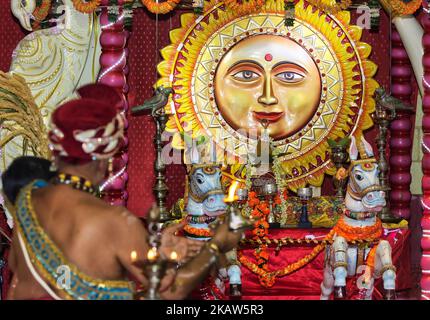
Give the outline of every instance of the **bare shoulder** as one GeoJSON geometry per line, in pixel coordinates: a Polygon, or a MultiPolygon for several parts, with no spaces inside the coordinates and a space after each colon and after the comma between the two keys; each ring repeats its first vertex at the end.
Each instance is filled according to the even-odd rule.
{"type": "Polygon", "coordinates": [[[117,230],[123,230],[125,231],[143,227],[140,219],[124,207],[120,206],[112,206],[102,201],[97,202],[97,209],[95,206],[95,216],[98,219],[102,219],[107,225],[111,225],[117,230]]]}

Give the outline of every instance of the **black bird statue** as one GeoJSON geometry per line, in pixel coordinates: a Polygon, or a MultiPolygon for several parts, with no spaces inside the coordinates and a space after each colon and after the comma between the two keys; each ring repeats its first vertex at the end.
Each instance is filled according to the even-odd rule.
{"type": "Polygon", "coordinates": [[[136,115],[147,110],[151,110],[151,114],[154,116],[158,110],[165,107],[168,101],[169,95],[173,92],[172,88],[168,87],[169,88],[165,88],[162,86],[155,88],[155,93],[153,97],[147,100],[145,100],[143,105],[133,107],[131,111],[132,115],[136,115]]]}
{"type": "Polygon", "coordinates": [[[391,95],[387,94],[385,90],[381,87],[375,90],[375,99],[376,103],[381,105],[383,110],[384,109],[385,109],[391,112],[395,115],[395,111],[398,110],[410,110],[414,109],[410,105],[406,104],[401,100],[391,96],[391,95]]]}

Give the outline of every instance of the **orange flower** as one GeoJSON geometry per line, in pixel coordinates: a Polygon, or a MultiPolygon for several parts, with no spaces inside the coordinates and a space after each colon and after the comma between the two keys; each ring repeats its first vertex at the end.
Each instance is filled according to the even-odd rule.
{"type": "Polygon", "coordinates": [[[101,0],[89,0],[86,2],[85,2],[82,0],[72,0],[75,9],[82,13],[86,13],[88,14],[94,12],[100,4],[101,2],[101,0]]]}
{"type": "Polygon", "coordinates": [[[226,6],[232,10],[232,11],[236,11],[240,9],[247,12],[250,11],[254,11],[263,6],[265,2],[265,0],[253,0],[241,1],[241,3],[240,3],[236,0],[226,0],[225,2],[226,6]]]}
{"type": "Polygon", "coordinates": [[[184,231],[189,234],[201,237],[213,237],[214,234],[213,234],[212,230],[208,229],[198,228],[192,227],[188,224],[184,226],[184,231]]]}
{"type": "Polygon", "coordinates": [[[340,168],[339,168],[337,172],[335,177],[336,177],[337,180],[342,180],[348,177],[348,173],[346,169],[342,167],[340,168]]]}
{"type": "Polygon", "coordinates": [[[371,226],[365,227],[353,227],[346,224],[343,217],[338,220],[338,221],[333,230],[334,232],[348,241],[359,240],[372,240],[379,239],[381,236],[383,231],[382,227],[382,223],[380,219],[377,219],[375,224],[371,226]]]}
{"type": "Polygon", "coordinates": [[[157,3],[153,0],[141,0],[142,4],[151,12],[155,14],[164,14],[168,13],[174,9],[181,0],[169,0],[161,3],[157,3]]]}

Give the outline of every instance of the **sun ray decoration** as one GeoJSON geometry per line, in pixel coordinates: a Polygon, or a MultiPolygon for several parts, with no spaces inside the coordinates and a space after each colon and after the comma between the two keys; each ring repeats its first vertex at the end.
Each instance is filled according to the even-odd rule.
{"type": "Polygon", "coordinates": [[[192,12],[181,15],[181,27],[170,32],[171,44],[160,51],[164,60],[157,66],[160,77],[156,84],[174,88],[174,93],[166,108],[166,112],[171,115],[165,130],[174,134],[173,143],[174,148],[184,148],[182,135],[191,133],[193,137],[204,136],[209,137],[215,141],[220,155],[225,155],[225,145],[234,145],[234,150],[228,153],[229,163],[240,162],[249,151],[249,146],[255,146],[256,141],[244,138],[228,125],[218,110],[214,96],[214,80],[218,64],[229,49],[241,40],[258,34],[274,34],[292,39],[306,50],[318,66],[322,83],[320,103],[315,114],[304,128],[291,136],[274,142],[275,152],[283,155],[278,158],[284,173],[286,186],[294,191],[306,184],[321,186],[325,174],[335,175],[335,169],[329,157],[328,139],[336,139],[351,135],[359,136],[366,129],[374,125],[370,115],[375,109],[373,95],[378,84],[373,78],[378,67],[368,59],[372,46],[360,41],[363,29],[350,23],[350,15],[348,11],[341,11],[334,15],[325,13],[303,0],[296,3],[294,26],[284,26],[284,0],[269,0],[256,12],[238,9],[233,11],[228,8],[223,1],[205,1],[204,13],[197,18],[192,12]]]}

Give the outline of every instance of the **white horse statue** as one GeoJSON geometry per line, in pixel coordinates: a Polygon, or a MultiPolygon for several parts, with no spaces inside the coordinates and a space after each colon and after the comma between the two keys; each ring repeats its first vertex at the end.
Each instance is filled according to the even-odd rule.
{"type": "MultiPolygon", "coordinates": [[[[77,11],[71,0],[63,0],[63,6],[58,6],[64,13],[55,27],[34,31],[21,40],[14,51],[9,72],[22,77],[29,87],[37,105],[43,122],[47,125],[51,114],[56,106],[74,97],[74,90],[86,84],[96,82],[100,67],[99,59],[101,52],[101,47],[99,41],[101,31],[98,17],[94,14],[84,14],[77,11]]],[[[30,19],[36,6],[36,0],[11,0],[11,11],[25,29],[31,31],[30,19]]],[[[31,153],[22,137],[15,137],[2,151],[2,158],[0,170],[4,169],[12,160],[18,156],[31,153]]]]}
{"type": "MultiPolygon", "coordinates": [[[[225,192],[222,187],[221,182],[221,168],[216,162],[213,154],[210,163],[204,164],[197,149],[195,147],[191,149],[191,165],[188,166],[187,191],[186,217],[187,223],[184,229],[187,237],[198,240],[207,241],[211,239],[210,232],[210,224],[215,223],[218,218],[226,213],[227,206],[224,201],[225,197],[225,192]]],[[[241,296],[241,272],[239,264],[237,260],[237,254],[235,249],[234,249],[221,258],[220,267],[215,283],[224,295],[225,289],[224,280],[229,280],[230,290],[230,296],[236,297],[241,296]]]]}
{"type": "Polygon", "coordinates": [[[382,276],[385,293],[385,299],[395,299],[395,288],[396,270],[392,262],[391,247],[387,241],[380,239],[383,230],[381,221],[376,214],[386,205],[385,194],[380,185],[378,175],[378,166],[371,146],[362,136],[361,145],[357,147],[355,138],[351,137],[350,154],[351,164],[349,170],[349,179],[345,201],[345,211],[342,217],[334,228],[334,243],[327,249],[323,281],[321,285],[321,300],[328,300],[334,290],[334,299],[346,299],[346,276],[352,276],[361,271],[360,265],[367,261],[366,272],[357,282],[362,299],[371,300],[374,287],[374,279],[382,276]],[[348,241],[354,240],[375,241],[374,245],[363,247],[355,245],[348,245],[348,241]],[[361,159],[358,158],[360,148],[361,159]]]}

